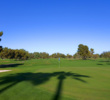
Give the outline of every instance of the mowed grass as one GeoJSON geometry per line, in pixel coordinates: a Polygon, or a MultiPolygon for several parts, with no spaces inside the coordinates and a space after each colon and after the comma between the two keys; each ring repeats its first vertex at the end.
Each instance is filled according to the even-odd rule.
{"type": "Polygon", "coordinates": [[[110,100],[110,62],[105,59],[91,60],[81,60],[65,59],[61,59],[60,66],[59,65],[58,59],[35,59],[24,61],[18,61],[10,60],[6,59],[8,60],[0,60],[0,70],[12,70],[12,71],[0,73],[0,100],[110,100]]]}

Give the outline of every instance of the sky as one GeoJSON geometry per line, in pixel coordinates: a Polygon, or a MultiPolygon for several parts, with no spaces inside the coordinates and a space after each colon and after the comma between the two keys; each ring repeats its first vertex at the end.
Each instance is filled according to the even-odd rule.
{"type": "Polygon", "coordinates": [[[3,47],[6,47],[14,49],[25,49],[26,51],[33,52],[46,52],[50,54],[58,52],[65,54],[70,54],[72,55],[76,53],[78,48],[78,44],[82,44],[86,45],[90,48],[88,49],[93,48],[95,52],[100,54],[104,51],[110,51],[110,0],[0,0],[0,31],[3,31],[3,36],[1,37],[2,41],[0,43],[3,47]]]}

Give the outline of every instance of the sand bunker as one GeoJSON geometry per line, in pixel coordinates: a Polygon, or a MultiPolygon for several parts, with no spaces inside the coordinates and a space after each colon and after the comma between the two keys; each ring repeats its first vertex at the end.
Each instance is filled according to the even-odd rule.
{"type": "Polygon", "coordinates": [[[5,72],[10,71],[12,70],[0,70],[0,72],[5,72]]]}

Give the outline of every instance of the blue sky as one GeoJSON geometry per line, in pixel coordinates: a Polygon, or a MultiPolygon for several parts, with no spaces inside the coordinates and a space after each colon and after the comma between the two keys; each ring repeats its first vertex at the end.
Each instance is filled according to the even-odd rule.
{"type": "Polygon", "coordinates": [[[2,41],[0,43],[3,47],[6,47],[14,49],[22,49],[22,48],[30,52],[46,52],[50,54],[57,52],[63,53],[66,54],[73,54],[77,52],[78,45],[81,44],[87,45],[89,48],[93,48],[95,51],[95,53],[101,53],[104,51],[110,51],[110,0],[0,0],[0,31],[4,31],[4,35],[0,38],[2,38],[2,41]]]}

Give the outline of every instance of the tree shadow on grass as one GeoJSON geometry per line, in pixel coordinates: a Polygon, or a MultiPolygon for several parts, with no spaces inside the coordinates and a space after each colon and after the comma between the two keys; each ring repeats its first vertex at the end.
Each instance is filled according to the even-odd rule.
{"type": "Polygon", "coordinates": [[[96,64],[99,65],[104,65],[102,64],[96,64]]]}
{"type": "Polygon", "coordinates": [[[22,64],[16,63],[18,64],[6,64],[0,65],[0,68],[5,68],[12,67],[16,67],[20,65],[24,65],[22,64]]]}
{"type": "Polygon", "coordinates": [[[98,62],[110,62],[110,60],[105,60],[107,61],[102,60],[98,62]]]}
{"type": "Polygon", "coordinates": [[[102,60],[98,62],[102,63],[104,63],[100,65],[103,65],[105,64],[110,65],[110,60],[102,60]]]}
{"type": "Polygon", "coordinates": [[[52,100],[58,100],[60,99],[62,90],[63,82],[67,77],[71,77],[71,78],[84,83],[88,83],[83,79],[81,78],[90,78],[90,76],[78,74],[77,73],[65,72],[55,72],[53,73],[22,73],[12,74],[8,76],[2,77],[0,79],[0,85],[9,84],[11,84],[7,86],[1,89],[0,88],[0,93],[4,92],[5,91],[15,85],[20,82],[27,81],[31,82],[33,85],[39,85],[44,83],[50,80],[50,78],[55,77],[57,77],[58,81],[59,80],[57,88],[54,96],[52,100]]]}

